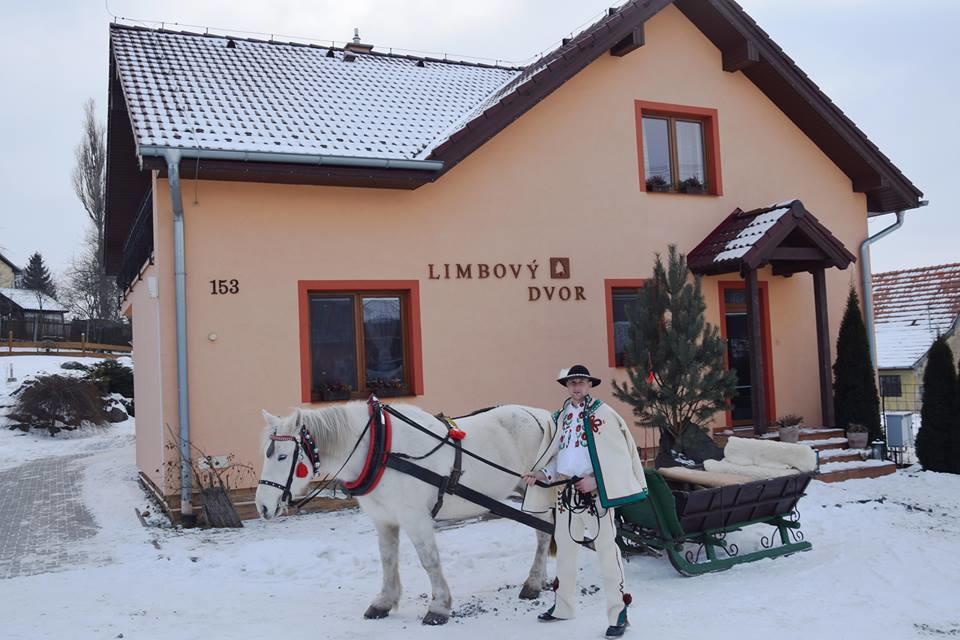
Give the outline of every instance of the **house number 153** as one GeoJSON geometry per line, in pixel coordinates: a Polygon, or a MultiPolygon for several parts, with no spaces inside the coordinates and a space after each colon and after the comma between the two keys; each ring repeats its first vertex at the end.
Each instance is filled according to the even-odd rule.
{"type": "Polygon", "coordinates": [[[239,290],[239,283],[237,279],[232,279],[230,280],[210,280],[211,288],[211,294],[214,295],[237,294],[239,290]]]}

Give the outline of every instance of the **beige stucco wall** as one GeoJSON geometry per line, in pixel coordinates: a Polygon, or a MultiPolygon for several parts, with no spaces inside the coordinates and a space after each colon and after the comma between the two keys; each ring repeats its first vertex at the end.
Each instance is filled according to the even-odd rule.
{"type": "Polygon", "coordinates": [[[2,261],[0,261],[0,288],[12,288],[14,285],[15,274],[13,270],[9,265],[2,261]]]}
{"type": "Polygon", "coordinates": [[[166,416],[162,402],[162,379],[165,355],[161,350],[161,300],[150,296],[148,280],[157,278],[158,268],[154,265],[144,270],[142,284],[134,288],[127,301],[125,310],[131,322],[133,353],[135,370],[134,387],[136,402],[136,416],[137,438],[136,457],[138,468],[156,484],[162,487],[164,471],[164,460],[168,453],[165,449],[164,423],[166,416]]]}
{"type": "MultiPolygon", "coordinates": [[[[194,441],[211,455],[234,453],[239,461],[260,465],[256,445],[262,426],[261,409],[284,414],[300,402],[300,353],[297,299],[297,280],[420,280],[425,394],[413,401],[431,411],[456,414],[492,404],[516,402],[551,408],[562,400],[563,390],[552,380],[560,367],[581,361],[606,382],[597,393],[629,418],[629,410],[612,399],[608,380],[622,374],[608,367],[603,279],[645,277],[654,255],[672,242],[688,252],[735,207],[747,209],[797,197],[849,248],[855,248],[867,233],[865,197],[852,191],[849,179],[743,75],[723,72],[720,52],[672,6],[647,23],[645,46],[623,58],[603,56],[435,183],[413,191],[205,182],[185,184],[191,418],[194,441]],[[634,108],[635,99],[718,109],[724,196],[645,194],[639,190],[634,108]],[[428,280],[428,263],[531,263],[539,263],[538,280],[428,280]],[[586,302],[528,301],[528,285],[583,285],[586,302]],[[544,280],[550,256],[570,257],[572,278],[566,282],[544,280]],[[238,278],[240,294],[211,296],[208,280],[238,278]]],[[[809,425],[820,422],[812,284],[809,275],[780,278],[762,275],[769,283],[777,413],[804,414],[809,425]]],[[[164,422],[176,427],[170,203],[166,181],[158,180],[155,188],[164,422]]],[[[828,273],[831,344],[835,339],[849,284],[859,282],[855,268],[828,273]]],[[[718,323],[717,281],[736,277],[705,279],[708,320],[718,323]]],[[[638,443],[653,444],[654,438],[638,433],[638,443]]],[[[135,323],[143,299],[134,302],[135,323]]]]}

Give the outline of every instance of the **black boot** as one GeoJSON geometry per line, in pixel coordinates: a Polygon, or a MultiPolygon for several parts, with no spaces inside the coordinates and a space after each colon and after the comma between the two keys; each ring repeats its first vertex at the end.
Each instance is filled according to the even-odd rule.
{"type": "Polygon", "coordinates": [[[608,626],[606,631],[605,636],[609,638],[620,637],[623,635],[626,628],[626,624],[621,625],[614,625],[608,626]]]}
{"type": "Polygon", "coordinates": [[[552,608],[545,612],[538,615],[538,621],[543,622],[552,622],[557,621],[562,619],[555,617],[552,613],[552,608]]]}

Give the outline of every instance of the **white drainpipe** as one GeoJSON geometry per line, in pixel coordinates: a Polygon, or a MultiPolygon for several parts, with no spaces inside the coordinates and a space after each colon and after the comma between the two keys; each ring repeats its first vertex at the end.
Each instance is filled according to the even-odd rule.
{"type": "Polygon", "coordinates": [[[168,149],[164,153],[167,163],[167,173],[173,212],[174,246],[176,338],[179,435],[181,498],[180,506],[181,520],[185,526],[193,525],[196,519],[192,503],[192,461],[190,443],[188,373],[187,366],[185,269],[184,212],[180,185],[179,166],[181,155],[178,150],[168,149]]]}
{"type": "MultiPolygon", "coordinates": [[[[875,371],[877,367],[876,342],[874,323],[874,313],[872,297],[872,273],[870,251],[870,246],[877,241],[901,227],[904,221],[905,211],[896,211],[896,220],[893,224],[877,233],[866,238],[860,245],[860,263],[861,279],[864,302],[864,318],[867,331],[872,363],[875,371]]],[[[921,200],[920,206],[926,206],[929,201],[921,200]]]]}

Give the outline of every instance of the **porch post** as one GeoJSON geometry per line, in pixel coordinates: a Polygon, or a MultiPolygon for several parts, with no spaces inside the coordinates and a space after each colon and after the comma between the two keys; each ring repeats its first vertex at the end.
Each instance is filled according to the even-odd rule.
{"type": "Polygon", "coordinates": [[[752,391],[752,410],[755,435],[765,434],[767,428],[765,374],[764,368],[761,323],[761,310],[758,281],[756,269],[750,269],[745,273],[746,285],[746,300],[748,335],[750,347],[750,375],[752,391]]]}
{"type": "Polygon", "coordinates": [[[816,322],[818,362],[822,422],[824,427],[835,427],[835,423],[830,356],[831,353],[826,295],[825,270],[822,266],[811,271],[813,276],[816,322]]]}

